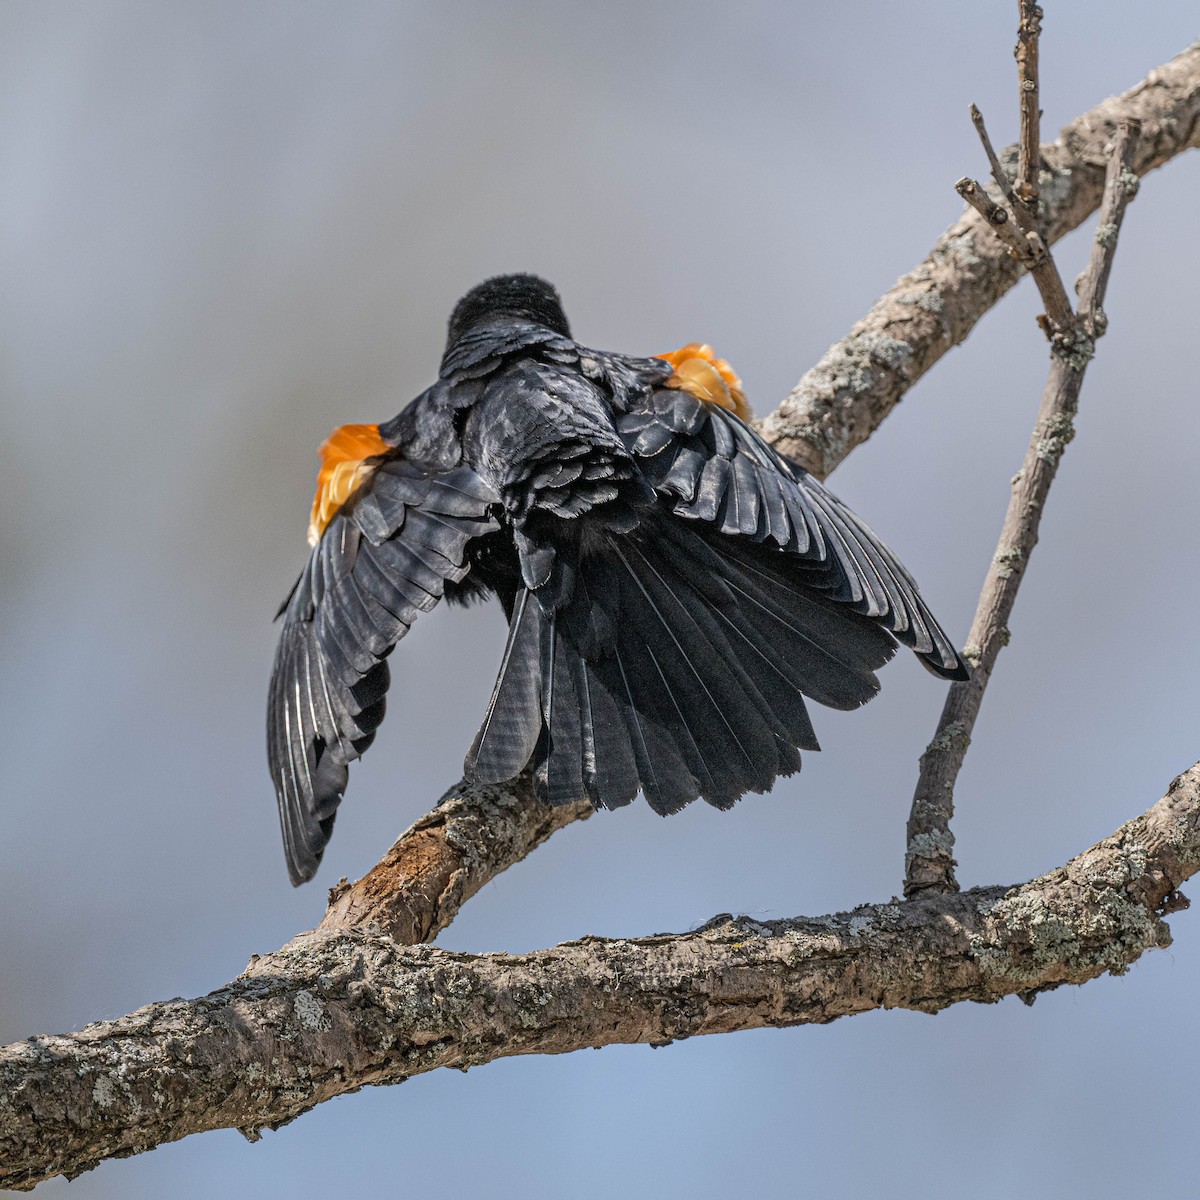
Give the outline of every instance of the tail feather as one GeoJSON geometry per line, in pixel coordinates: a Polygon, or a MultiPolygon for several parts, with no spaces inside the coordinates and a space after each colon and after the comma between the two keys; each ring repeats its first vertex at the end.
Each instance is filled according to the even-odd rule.
{"type": "Polygon", "coordinates": [[[467,773],[481,783],[497,783],[515,777],[527,765],[536,747],[542,724],[541,702],[542,698],[542,608],[523,587],[516,600],[506,649],[488,710],[467,758],[467,773]]]}
{"type": "Polygon", "coordinates": [[[827,600],[820,594],[795,585],[784,572],[770,572],[736,548],[728,559],[715,561],[739,600],[738,623],[759,647],[772,648],[772,660],[803,694],[828,707],[850,710],[867,702],[879,691],[874,672],[894,654],[895,642],[890,634],[877,624],[827,600]]]}
{"type": "MultiPolygon", "coordinates": [[[[700,629],[713,651],[730,670],[739,686],[775,739],[776,760],[774,774],[791,774],[801,766],[797,749],[819,750],[819,746],[805,705],[802,690],[782,672],[754,638],[749,637],[739,622],[740,613],[732,606],[732,593],[727,592],[727,601],[724,605],[711,604],[683,579],[676,578],[673,592],[690,620],[700,629]]],[[[649,561],[646,568],[660,574],[649,561]]],[[[779,652],[777,636],[774,641],[779,652]]]]}
{"type": "Polygon", "coordinates": [[[705,603],[685,578],[669,575],[666,562],[654,563],[640,546],[630,545],[627,553],[620,547],[616,552],[658,622],[640,629],[647,649],[671,692],[673,707],[701,750],[709,776],[715,776],[716,789],[709,799],[722,804],[731,803],[750,786],[754,791],[769,787],[778,772],[779,765],[770,719],[760,698],[756,705],[753,684],[748,687],[718,629],[712,638],[713,624],[705,603]],[[683,597],[700,601],[689,605],[683,597]]]}
{"type": "Polygon", "coordinates": [[[584,796],[584,726],[591,720],[585,714],[575,687],[572,669],[572,656],[557,632],[555,614],[544,621],[541,661],[544,678],[543,718],[548,730],[548,749],[544,779],[538,779],[538,790],[549,804],[569,803],[584,796]]]}
{"type": "Polygon", "coordinates": [[[609,655],[604,666],[578,659],[577,675],[582,681],[581,690],[586,690],[592,715],[591,734],[594,745],[594,769],[584,773],[589,797],[597,807],[615,808],[630,804],[641,787],[638,763],[630,733],[619,702],[624,693],[615,655],[609,655]]]}
{"type": "Polygon", "coordinates": [[[748,791],[763,791],[800,768],[800,751],[819,748],[804,699],[849,709],[869,700],[879,688],[874,672],[895,652],[895,639],[867,616],[831,602],[785,557],[754,543],[704,532],[691,523],[665,516],[629,534],[608,532],[555,548],[556,561],[547,587],[520,591],[492,704],[467,761],[467,771],[483,782],[499,782],[533,764],[536,790],[551,804],[566,803],[585,796],[600,807],[628,804],[640,789],[656,812],[672,813],[698,798],[726,808],[748,791]]]}
{"type": "Polygon", "coordinates": [[[667,697],[670,707],[662,714],[668,729],[675,735],[678,747],[695,782],[695,787],[699,794],[717,800],[721,797],[723,789],[714,778],[703,750],[692,729],[676,692],[670,687],[662,665],[648,646],[647,653],[660,681],[663,694],[667,697]]]}
{"type": "Polygon", "coordinates": [[[652,636],[630,646],[623,656],[636,689],[634,693],[643,725],[650,732],[649,747],[654,757],[656,777],[654,789],[645,793],[652,808],[661,814],[675,813],[702,793],[710,792],[717,803],[730,803],[730,780],[714,769],[716,759],[738,761],[744,750],[736,745],[734,732],[723,727],[708,738],[700,722],[711,709],[705,697],[698,705],[690,705],[698,689],[690,667],[684,668],[663,638],[656,645],[652,636]]]}

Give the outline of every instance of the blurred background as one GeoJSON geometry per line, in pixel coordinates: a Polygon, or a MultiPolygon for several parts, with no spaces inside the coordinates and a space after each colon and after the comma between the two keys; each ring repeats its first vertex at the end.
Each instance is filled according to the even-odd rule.
{"type": "MultiPolygon", "coordinates": [[[[953,180],[987,171],[966,112],[975,100],[1000,145],[1015,137],[1014,4],[745,3],[209,3],[9,0],[0,8],[0,713],[0,1041],[71,1029],[166,996],[203,994],[320,917],[328,885],[360,874],[455,780],[491,688],[505,630],[499,608],[433,612],[397,652],[389,718],[352,784],[317,883],[289,888],[265,764],[263,718],[276,606],[302,565],[317,446],[334,425],[387,419],[434,377],[450,307],[467,288],[496,271],[537,270],[558,284],[580,341],[641,354],[707,339],[740,370],[757,411],[764,414],[960,211],[953,180]]],[[[208,1133],[40,1190],[48,1198],[423,1196],[896,1197],[1114,1196],[1194,1182],[1200,914],[1174,916],[1175,948],[1139,961],[1126,978],[936,1016],[878,1012],[832,1025],[501,1062],[334,1100],[252,1147],[234,1132],[208,1133]]],[[[1200,753],[1193,683],[1199,663],[1196,469],[1197,154],[1146,179],[1123,232],[1098,361],[959,789],[958,854],[963,885],[1018,882],[1056,865],[1149,806],[1200,753]]],[[[699,805],[666,822],[642,804],[571,827],[475,898],[439,943],[468,951],[536,949],[570,937],[689,929],[722,910],[769,917],[825,913],[898,893],[915,761],[934,728],[945,688],[902,654],[868,709],[814,714],[824,748],[797,777],[725,814],[699,805]]],[[[955,638],[964,638],[1046,374],[1036,292],[1027,282],[1008,297],[833,477],[833,487],[899,551],[955,638]]],[[[1196,36],[1192,4],[1048,6],[1042,56],[1045,133],[1141,78],[1196,36]]],[[[1089,232],[1060,249],[1066,277],[1082,269],[1089,232]]]]}

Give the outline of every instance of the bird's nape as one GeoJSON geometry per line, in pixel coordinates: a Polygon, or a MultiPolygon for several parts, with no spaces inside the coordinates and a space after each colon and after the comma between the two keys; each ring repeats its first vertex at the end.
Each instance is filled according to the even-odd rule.
{"type": "Polygon", "coordinates": [[[570,338],[570,328],[559,294],[552,284],[533,274],[518,273],[492,277],[468,291],[456,304],[448,324],[447,346],[451,345],[468,330],[484,321],[498,317],[508,317],[539,324],[565,337],[570,338]]]}

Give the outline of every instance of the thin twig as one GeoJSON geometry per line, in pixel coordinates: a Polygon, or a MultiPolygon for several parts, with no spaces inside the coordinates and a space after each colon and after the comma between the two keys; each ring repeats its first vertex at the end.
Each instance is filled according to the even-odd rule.
{"type": "MultiPolygon", "coordinates": [[[[993,199],[982,185],[968,176],[955,183],[956,192],[980,214],[993,230],[1009,248],[1011,253],[1029,270],[1042,297],[1050,327],[1048,333],[1052,340],[1056,336],[1069,340],[1074,326],[1074,313],[1063,281],[1047,245],[1041,234],[1035,231],[1023,232],[1017,225],[1006,207],[993,199]]],[[[1015,214],[1019,220],[1020,205],[1015,214]]]]}
{"type": "Polygon", "coordinates": [[[975,104],[971,104],[969,110],[971,118],[989,162],[992,177],[1004,196],[1011,210],[1015,213],[1020,209],[1020,202],[1013,190],[1012,183],[999,160],[989,136],[982,113],[975,104]]]}
{"type": "Polygon", "coordinates": [[[1074,315],[1065,287],[1042,233],[1022,217],[1029,209],[1016,195],[990,140],[981,111],[972,103],[970,114],[990,166],[992,176],[1007,202],[1007,206],[992,201],[980,184],[967,177],[955,184],[959,194],[984,217],[1014,254],[1032,273],[1046,307],[1049,326],[1046,332],[1051,339],[1068,335],[1072,328],[1074,315]]]}
{"type": "Polygon", "coordinates": [[[1088,266],[1077,282],[1076,288],[1079,299],[1078,314],[1093,339],[1102,336],[1108,323],[1103,315],[1103,304],[1115,254],[1115,249],[1126,207],[1137,193],[1141,183],[1132,167],[1141,131],[1141,122],[1133,118],[1128,118],[1120,124],[1113,150],[1108,162],[1104,196],[1095,236],[1091,246],[1088,266]]]}
{"type": "Polygon", "coordinates": [[[956,890],[951,825],[954,789],[996,658],[1009,638],[1008,623],[1024,571],[1037,540],[1043,507],[1064,449],[1074,435],[1073,421],[1086,368],[1094,351],[1094,339],[1105,331],[1101,308],[1121,222],[1136,179],[1128,169],[1139,137],[1136,121],[1122,122],[1109,162],[1099,222],[1088,268],[1080,282],[1080,321],[1072,315],[1072,324],[1079,326],[1073,342],[1057,342],[1032,439],[1021,470],[1014,477],[1010,502],[995,554],[987,574],[964,654],[972,666],[971,679],[951,686],[935,735],[921,759],[919,776],[908,824],[905,894],[956,890]]]}
{"type": "Polygon", "coordinates": [[[1018,222],[1027,233],[1038,228],[1040,153],[1040,120],[1038,68],[1038,50],[1043,12],[1034,0],[1018,0],[1019,15],[1018,38],[1015,50],[1018,71],[1020,115],[1020,138],[1018,144],[1018,171],[1014,189],[1019,201],[1014,212],[1018,222]]]}
{"type": "Polygon", "coordinates": [[[1015,223],[1007,207],[993,199],[981,183],[968,176],[957,181],[955,189],[965,202],[975,209],[1009,248],[1011,253],[1026,266],[1032,266],[1033,251],[1025,235],[1015,223]]]}

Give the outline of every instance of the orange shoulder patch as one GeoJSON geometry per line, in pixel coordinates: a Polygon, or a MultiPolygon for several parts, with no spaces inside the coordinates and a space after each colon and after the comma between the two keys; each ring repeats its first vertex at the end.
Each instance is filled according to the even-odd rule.
{"type": "Polygon", "coordinates": [[[717,358],[711,345],[693,342],[676,351],[656,356],[670,363],[675,371],[666,386],[683,389],[702,401],[728,409],[745,421],[751,419],[751,412],[744,395],[740,378],[726,360],[717,358]]]}
{"type": "Polygon", "coordinates": [[[391,447],[380,438],[377,425],[349,424],[337,428],[319,447],[321,461],[308,531],[308,542],[315,547],[332,517],[353,493],[372,473],[374,466],[370,459],[388,453],[391,447]]]}

